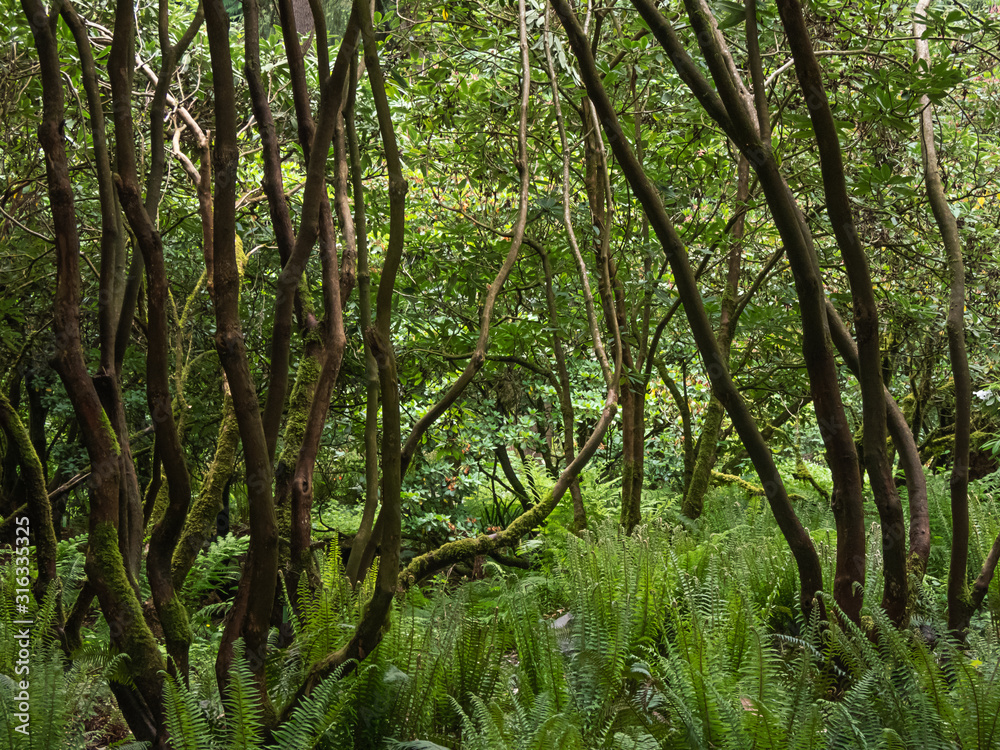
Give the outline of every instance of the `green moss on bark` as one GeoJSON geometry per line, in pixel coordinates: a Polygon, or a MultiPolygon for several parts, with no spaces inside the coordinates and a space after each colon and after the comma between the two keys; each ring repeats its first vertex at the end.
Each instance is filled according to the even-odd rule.
{"type": "Polygon", "coordinates": [[[188,667],[187,662],[187,654],[192,638],[188,614],[186,608],[175,592],[169,601],[159,607],[157,612],[167,645],[168,653],[175,655],[175,661],[182,662],[177,665],[179,670],[186,673],[188,667]]]}
{"type": "MultiPolygon", "coordinates": [[[[305,432],[312,400],[321,372],[322,366],[320,360],[315,356],[305,355],[300,360],[295,382],[289,402],[284,433],[284,445],[280,459],[286,466],[291,467],[295,465],[305,432]]],[[[311,341],[307,340],[307,347],[311,341]]]]}
{"type": "MultiPolygon", "coordinates": [[[[288,407],[283,440],[283,448],[275,469],[276,491],[276,510],[279,536],[286,540],[291,538],[291,479],[305,433],[312,402],[323,366],[318,357],[311,353],[319,343],[318,334],[311,332],[306,340],[306,353],[300,360],[288,407]]],[[[279,566],[284,567],[289,563],[289,547],[287,543],[279,543],[279,566]]]]}
{"type": "Polygon", "coordinates": [[[134,681],[148,685],[162,683],[161,674],[165,667],[158,644],[145,621],[140,604],[126,574],[122,557],[118,547],[118,532],[112,523],[97,523],[90,529],[87,568],[88,576],[97,588],[103,611],[111,629],[112,643],[130,658],[129,669],[134,681]]]}
{"type": "MultiPolygon", "coordinates": [[[[21,479],[26,489],[27,499],[26,507],[31,515],[32,533],[38,566],[38,577],[34,589],[37,601],[41,604],[49,587],[56,578],[57,543],[53,522],[51,505],[46,487],[43,467],[39,456],[31,441],[29,433],[8,400],[0,393],[0,421],[3,425],[3,430],[15,444],[20,457],[21,479]]],[[[56,616],[57,628],[62,626],[62,610],[60,598],[56,597],[56,616]]],[[[3,521],[4,527],[17,516],[16,512],[3,521]]]]}
{"type": "Polygon", "coordinates": [[[167,479],[161,474],[161,483],[154,500],[153,507],[147,529],[151,530],[161,521],[164,514],[169,503],[169,495],[167,479]]]}
{"type": "Polygon", "coordinates": [[[112,447],[113,454],[117,457],[121,455],[121,449],[115,431],[107,414],[102,408],[100,411],[100,418],[102,426],[107,435],[112,447]]]}
{"type": "Polygon", "coordinates": [[[398,583],[400,590],[405,590],[430,574],[453,563],[515,545],[528,532],[542,523],[559,501],[550,490],[540,502],[519,516],[503,531],[491,536],[481,535],[472,538],[460,539],[448,543],[430,552],[415,558],[409,564],[399,575],[398,583]]]}
{"type": "Polygon", "coordinates": [[[689,518],[696,519],[702,514],[705,496],[714,475],[713,468],[715,466],[719,434],[725,411],[721,402],[713,396],[709,404],[705,418],[699,449],[689,485],[682,502],[682,513],[689,518]]]}
{"type": "Polygon", "coordinates": [[[793,473],[793,477],[798,480],[805,482],[812,486],[825,501],[829,501],[830,497],[829,493],[816,481],[804,460],[797,454],[796,461],[796,467],[793,473]]]}
{"type": "Polygon", "coordinates": [[[180,590],[195,558],[214,529],[217,516],[222,509],[225,487],[234,470],[240,438],[232,397],[227,393],[224,400],[222,416],[215,454],[199,493],[189,512],[180,540],[174,552],[171,563],[173,585],[180,590]]]}

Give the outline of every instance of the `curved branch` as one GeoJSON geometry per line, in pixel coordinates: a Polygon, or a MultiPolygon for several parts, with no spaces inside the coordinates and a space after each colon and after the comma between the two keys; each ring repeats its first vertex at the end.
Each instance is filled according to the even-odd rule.
{"type": "Polygon", "coordinates": [[[684,246],[673,227],[656,189],[638,162],[622,130],[613,106],[608,98],[585,36],[567,0],[551,0],[566,30],[588,92],[596,108],[616,157],[645,211],[670,263],[692,332],[705,363],[713,389],[725,406],[757,469],[776,520],[797,562],[800,578],[800,602],[804,610],[810,609],[815,593],[822,589],[822,572],[818,556],[808,533],[797,518],[770,451],[730,375],[702,301],[684,246]]]}

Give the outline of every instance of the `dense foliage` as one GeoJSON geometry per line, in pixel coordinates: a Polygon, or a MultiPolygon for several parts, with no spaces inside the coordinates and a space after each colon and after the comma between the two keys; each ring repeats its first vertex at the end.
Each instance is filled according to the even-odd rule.
{"type": "Polygon", "coordinates": [[[3,0],[0,46],[0,536],[16,552],[20,527],[30,528],[30,586],[14,553],[4,560],[0,666],[3,747],[378,747],[994,747],[999,663],[992,580],[1000,554],[997,486],[1000,422],[997,172],[1000,168],[997,7],[935,0],[910,4],[615,0],[606,4],[297,1],[83,3],[3,0]],[[18,716],[19,605],[30,598],[30,723],[18,716]]]}

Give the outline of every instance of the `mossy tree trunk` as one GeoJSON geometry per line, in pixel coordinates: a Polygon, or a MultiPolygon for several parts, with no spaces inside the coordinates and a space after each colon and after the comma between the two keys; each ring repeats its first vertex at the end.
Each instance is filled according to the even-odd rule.
{"type": "MultiPolygon", "coordinates": [[[[717,340],[723,357],[728,364],[732,339],[738,318],[737,311],[737,296],[742,264],[742,248],[745,225],[746,206],[749,196],[749,164],[746,157],[740,156],[737,172],[737,185],[734,208],[736,220],[731,229],[729,251],[727,261],[727,271],[721,305],[721,314],[717,334],[717,340]]],[[[693,520],[699,518],[703,510],[704,497],[711,483],[711,475],[716,462],[718,442],[725,410],[721,402],[713,395],[706,411],[690,482],[687,486],[682,501],[682,513],[693,520]]]]}
{"type": "MultiPolygon", "coordinates": [[[[24,509],[28,515],[32,541],[34,545],[34,561],[37,571],[32,590],[39,607],[57,580],[56,562],[57,558],[57,541],[52,516],[51,505],[46,487],[43,466],[27,429],[6,397],[0,394],[0,427],[7,439],[9,445],[15,446],[20,462],[20,478],[25,488],[26,502],[24,509]]],[[[64,641],[61,596],[56,594],[54,625],[57,636],[64,641]]],[[[16,519],[18,514],[15,510],[6,520],[16,519]]]]}
{"type": "Polygon", "coordinates": [[[43,111],[38,133],[46,158],[47,184],[55,237],[56,281],[53,328],[56,338],[52,361],[72,404],[91,466],[89,534],[86,570],[111,631],[112,645],[130,657],[132,684],[113,683],[112,687],[131,729],[138,739],[150,742],[157,749],[166,747],[161,699],[164,664],[157,644],[144,618],[137,595],[128,577],[118,541],[120,466],[121,447],[85,364],[80,328],[80,243],[74,199],[63,138],[64,104],[58,44],[44,7],[36,0],[24,0],[22,7],[29,22],[39,56],[43,111]]]}
{"type": "Polygon", "coordinates": [[[225,491],[234,471],[239,443],[239,429],[228,384],[223,381],[224,394],[222,416],[216,443],[216,449],[197,496],[187,516],[181,537],[174,551],[171,564],[171,572],[175,589],[180,590],[197,556],[216,528],[217,517],[223,508],[225,491]]]}

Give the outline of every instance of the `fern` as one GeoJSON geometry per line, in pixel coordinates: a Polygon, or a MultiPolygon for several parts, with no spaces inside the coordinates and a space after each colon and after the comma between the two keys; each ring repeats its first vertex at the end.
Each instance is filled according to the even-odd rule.
{"type": "Polygon", "coordinates": [[[231,668],[228,693],[224,702],[226,711],[227,725],[230,729],[230,735],[227,744],[227,750],[258,750],[262,737],[261,710],[253,677],[245,658],[243,641],[239,640],[235,646],[235,657],[231,668]]]}
{"type": "MultiPolygon", "coordinates": [[[[324,746],[320,743],[327,739],[331,741],[337,738],[338,732],[332,730],[340,719],[347,713],[347,703],[352,694],[350,689],[340,678],[344,667],[322,681],[318,687],[295,709],[290,719],[275,731],[274,735],[279,747],[296,748],[296,750],[310,750],[324,746]]],[[[345,743],[349,735],[341,730],[339,739],[345,743]]],[[[331,744],[329,747],[343,747],[347,744],[331,744]]]]}
{"type": "Polygon", "coordinates": [[[249,537],[237,537],[231,533],[212,542],[206,550],[197,556],[184,582],[182,596],[184,602],[191,605],[201,601],[211,593],[232,585],[239,579],[240,571],[238,560],[247,552],[249,537]]]}
{"type": "Polygon", "coordinates": [[[166,723],[170,736],[172,750],[212,750],[211,746],[209,725],[196,700],[184,685],[167,676],[164,682],[164,701],[166,723]]]}

